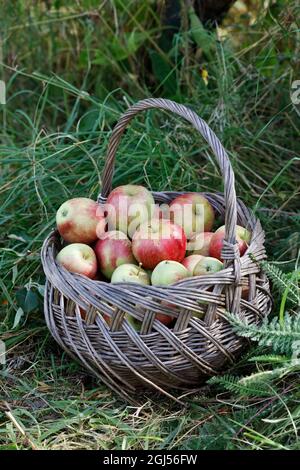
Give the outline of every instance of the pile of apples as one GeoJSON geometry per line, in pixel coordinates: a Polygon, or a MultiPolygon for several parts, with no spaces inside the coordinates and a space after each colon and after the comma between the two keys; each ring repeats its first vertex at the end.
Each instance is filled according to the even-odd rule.
{"type": "MultiPolygon", "coordinates": [[[[144,186],[126,185],[115,188],[110,194],[104,207],[89,198],[74,198],[63,203],[58,210],[56,216],[57,229],[67,245],[57,254],[57,262],[64,266],[68,271],[84,275],[91,279],[117,283],[124,282],[158,286],[167,286],[190,276],[199,276],[217,272],[223,268],[221,254],[225,232],[225,226],[221,226],[214,233],[212,230],[215,220],[214,210],[209,202],[201,193],[189,193],[178,196],[168,205],[156,205],[151,193],[144,186]]],[[[243,255],[250,241],[251,235],[247,229],[237,225],[237,238],[240,254],[243,255]]],[[[170,324],[174,319],[169,315],[157,314],[156,319],[165,324],[170,324]]]]}

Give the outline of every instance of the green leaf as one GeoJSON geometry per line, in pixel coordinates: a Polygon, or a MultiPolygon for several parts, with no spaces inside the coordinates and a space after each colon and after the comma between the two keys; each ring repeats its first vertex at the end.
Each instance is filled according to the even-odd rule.
{"type": "Polygon", "coordinates": [[[240,319],[235,315],[227,312],[226,316],[233,327],[234,331],[239,335],[250,339],[257,342],[261,346],[272,347],[273,352],[289,355],[296,351],[295,349],[300,342],[300,315],[296,315],[292,317],[290,315],[286,314],[282,323],[278,318],[274,318],[270,321],[266,318],[259,326],[253,323],[249,323],[245,320],[240,319]]]}
{"type": "Polygon", "coordinates": [[[79,128],[81,132],[89,132],[93,130],[95,126],[95,124],[99,119],[99,109],[95,108],[92,108],[86,113],[82,116],[79,122],[79,128]]]}
{"type": "Polygon", "coordinates": [[[16,444],[2,444],[4,445],[0,445],[0,450],[17,450],[18,448],[16,444]]]}
{"type": "Polygon", "coordinates": [[[266,364],[266,363],[275,364],[283,364],[289,361],[289,357],[285,355],[267,354],[263,354],[265,355],[254,356],[249,359],[249,362],[258,362],[266,364]]]}
{"type": "Polygon", "coordinates": [[[12,269],[12,282],[14,285],[18,274],[18,269],[17,265],[14,265],[12,269]]]}
{"type": "Polygon", "coordinates": [[[149,31],[136,31],[134,30],[129,33],[125,33],[120,36],[114,36],[112,39],[110,36],[102,49],[96,52],[95,58],[93,61],[94,64],[105,65],[109,64],[113,61],[122,61],[135,54],[144,42],[148,39],[149,35],[149,31]]]}
{"type": "Polygon", "coordinates": [[[38,284],[37,287],[39,294],[43,297],[44,297],[45,291],[45,285],[42,285],[38,284]]]}
{"type": "Polygon", "coordinates": [[[140,31],[132,31],[128,37],[127,43],[128,55],[131,55],[135,53],[147,38],[148,37],[148,33],[140,31]]]}
{"type": "Polygon", "coordinates": [[[190,21],[191,35],[194,41],[198,47],[202,49],[204,53],[208,54],[214,46],[216,41],[215,35],[204,28],[202,23],[196,13],[192,5],[189,9],[189,17],[190,21]]]}
{"type": "Polygon", "coordinates": [[[162,85],[164,90],[164,94],[170,96],[174,96],[177,91],[177,86],[175,69],[171,67],[171,65],[166,61],[164,57],[154,50],[150,50],[149,53],[152,65],[153,74],[157,80],[158,84],[162,85]]]}
{"type": "MultiPolygon", "coordinates": [[[[278,290],[278,291],[283,293],[287,297],[288,294],[288,301],[294,303],[294,305],[299,306],[300,300],[300,289],[298,283],[299,278],[300,274],[298,270],[291,274],[283,273],[278,267],[273,264],[266,261],[263,261],[259,263],[264,271],[272,281],[274,285],[278,290]]],[[[284,298],[282,303],[283,309],[287,298],[284,298]]]]}
{"type": "Polygon", "coordinates": [[[39,299],[37,294],[31,290],[30,289],[22,288],[16,292],[16,296],[17,304],[23,309],[25,313],[29,313],[39,307],[39,299]]]}
{"type": "Polygon", "coordinates": [[[209,384],[214,385],[221,386],[232,393],[239,395],[252,396],[267,396],[269,393],[269,389],[265,383],[261,382],[253,384],[249,381],[249,384],[245,381],[243,382],[240,377],[236,377],[226,374],[222,376],[215,376],[209,379],[208,382],[209,384]]]}
{"type": "Polygon", "coordinates": [[[39,303],[39,300],[37,294],[30,290],[27,293],[25,300],[25,304],[24,309],[26,313],[28,313],[34,310],[38,307],[39,303]]]}
{"type": "Polygon", "coordinates": [[[13,325],[12,329],[15,329],[20,323],[21,319],[24,315],[24,312],[22,308],[20,306],[17,311],[15,316],[13,325]]]}

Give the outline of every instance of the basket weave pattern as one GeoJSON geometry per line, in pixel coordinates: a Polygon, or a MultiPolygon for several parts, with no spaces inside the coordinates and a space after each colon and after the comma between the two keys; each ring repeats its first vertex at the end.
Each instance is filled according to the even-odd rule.
{"type": "MultiPolygon", "coordinates": [[[[200,133],[209,144],[219,165],[224,181],[224,194],[203,193],[213,206],[216,213],[225,218],[225,239],[223,251],[224,269],[216,273],[184,279],[169,287],[144,286],[130,283],[115,284],[99,281],[92,281],[86,277],[68,272],[56,262],[56,256],[61,247],[61,240],[57,230],[50,233],[43,245],[41,258],[46,277],[45,316],[48,327],[58,344],[74,358],[78,360],[93,374],[128,401],[136,403],[134,397],[137,390],[146,387],[154,388],[177,400],[171,393],[171,389],[193,390],[208,377],[217,374],[234,361],[244,346],[244,341],[235,335],[224,314],[228,311],[257,324],[270,312],[272,305],[267,277],[261,272],[257,262],[265,257],[264,234],[260,223],[246,206],[236,198],[233,171],[225,150],[219,140],[204,121],[187,107],[165,99],[149,99],[138,102],[124,113],[112,132],[102,179],[102,191],[98,199],[100,204],[104,204],[112,188],[115,156],[122,135],[127,125],[136,114],[149,108],[159,108],[171,111],[189,121],[200,133]],[[235,235],[237,223],[252,231],[251,242],[245,254],[240,257],[235,235]],[[176,319],[174,327],[170,329],[155,319],[157,313],[169,314],[176,319]],[[143,323],[139,334],[124,317],[126,312],[143,323]],[[248,300],[241,297],[242,286],[249,286],[248,300]],[[110,316],[112,320],[110,328],[103,318],[102,314],[110,316]],[[86,320],[82,319],[80,309],[86,310],[86,320]],[[202,319],[192,316],[195,312],[201,315],[202,319]]],[[[181,193],[175,192],[153,192],[155,202],[168,204],[181,193]]]]}

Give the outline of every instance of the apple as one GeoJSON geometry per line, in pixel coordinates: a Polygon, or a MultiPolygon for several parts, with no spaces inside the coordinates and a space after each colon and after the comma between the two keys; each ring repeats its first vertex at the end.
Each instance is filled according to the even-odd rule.
{"type": "MultiPolygon", "coordinates": [[[[117,267],[112,276],[111,281],[113,283],[124,282],[137,283],[143,285],[150,285],[150,280],[148,274],[140,267],[142,266],[137,266],[133,264],[124,264],[118,267],[117,267]]],[[[136,331],[140,331],[142,322],[136,319],[130,314],[126,313],[125,317],[131,325],[136,331]]]]}
{"type": "Polygon", "coordinates": [[[211,239],[214,233],[212,232],[202,232],[198,233],[193,233],[190,238],[187,244],[187,251],[194,255],[198,255],[209,256],[209,248],[211,239]]]}
{"type": "Polygon", "coordinates": [[[108,197],[105,205],[105,209],[107,216],[108,230],[119,230],[129,235],[131,238],[137,227],[143,222],[151,219],[153,213],[155,208],[155,203],[151,192],[142,186],[136,185],[126,185],[115,188],[108,197]]]}
{"type": "MultiPolygon", "coordinates": [[[[155,317],[155,319],[167,326],[171,324],[174,319],[174,317],[166,314],[158,313],[157,313],[155,317]]],[[[172,307],[174,307],[173,304],[172,307]]],[[[168,306],[170,306],[169,304],[168,306]]]]}
{"type": "MultiPolygon", "coordinates": [[[[236,232],[237,236],[238,236],[247,243],[249,244],[251,239],[251,235],[250,231],[243,227],[239,225],[237,225],[236,228],[236,232]]],[[[225,232],[225,225],[223,225],[216,230],[216,232],[225,232]]]]}
{"type": "MultiPolygon", "coordinates": [[[[222,261],[221,252],[223,247],[223,243],[225,235],[225,226],[220,226],[217,230],[212,237],[210,243],[209,251],[209,255],[222,261]]],[[[239,251],[241,256],[245,253],[251,238],[251,234],[248,230],[241,226],[237,225],[236,234],[236,239],[239,247],[239,251]]]]}
{"type": "MultiPolygon", "coordinates": [[[[204,257],[200,255],[191,255],[183,260],[181,264],[176,262],[170,261],[162,261],[154,270],[151,279],[153,285],[168,285],[172,284],[177,281],[185,278],[192,275],[193,269],[193,265],[197,264],[197,262],[204,257]]],[[[160,321],[166,325],[168,325],[174,320],[173,316],[161,314],[157,314],[156,319],[160,321]]],[[[174,305],[163,301],[162,304],[169,308],[176,308],[174,305]]],[[[204,315],[197,312],[195,312],[191,315],[202,319],[204,315]]]]}
{"type": "Polygon", "coordinates": [[[170,210],[171,220],[182,227],[188,239],[196,232],[206,232],[210,231],[213,225],[215,216],[213,208],[207,199],[201,193],[188,193],[179,196],[174,199],[170,205],[170,210]]]}
{"type": "Polygon", "coordinates": [[[126,263],[128,264],[123,264],[116,268],[112,275],[111,280],[112,283],[118,283],[122,282],[137,283],[143,285],[150,285],[150,279],[147,273],[139,266],[132,264],[126,263]]]}
{"type": "Polygon", "coordinates": [[[181,262],[185,256],[186,246],[186,237],[181,227],[173,223],[168,220],[156,218],[142,224],[140,226],[134,234],[132,240],[132,249],[135,257],[142,265],[146,269],[153,269],[160,262],[164,260],[171,260],[181,262]]]}
{"type": "MultiPolygon", "coordinates": [[[[152,274],[151,281],[152,285],[162,286],[163,285],[170,285],[182,279],[184,279],[192,275],[190,269],[192,262],[187,258],[193,258],[194,263],[199,261],[204,256],[196,255],[191,255],[183,260],[182,264],[172,261],[163,261],[157,265],[152,274]],[[185,261],[188,260],[189,262],[185,261]]],[[[169,325],[174,320],[173,316],[161,314],[157,314],[156,319],[166,325],[169,325]]],[[[163,301],[162,304],[169,308],[176,308],[173,304],[163,301]]],[[[202,319],[204,315],[197,312],[195,312],[191,315],[202,319]]]]}
{"type": "Polygon", "coordinates": [[[185,266],[178,262],[170,260],[166,260],[160,262],[155,268],[152,273],[151,280],[152,285],[159,286],[167,286],[172,284],[176,282],[189,276],[189,272],[185,266]]]}
{"type": "MultiPolygon", "coordinates": [[[[152,285],[161,286],[167,286],[172,284],[176,282],[189,276],[189,272],[183,265],[178,262],[170,260],[162,261],[155,267],[152,273],[151,280],[152,285]]],[[[168,325],[173,321],[174,317],[169,315],[158,313],[155,318],[162,323],[168,325]]],[[[169,308],[177,308],[173,306],[175,305],[163,301],[162,304],[169,308]]]]}
{"type": "Polygon", "coordinates": [[[91,199],[82,197],[68,200],[60,206],[56,214],[56,222],[58,230],[64,240],[70,243],[81,243],[90,244],[97,240],[98,236],[102,234],[105,230],[106,224],[104,213],[99,204],[91,199]]]}
{"type": "Polygon", "coordinates": [[[84,275],[92,279],[96,276],[97,272],[97,259],[93,249],[89,246],[85,244],[79,243],[73,243],[63,248],[58,254],[56,258],[57,262],[66,268],[68,271],[79,274],[84,275]]]}
{"type": "Polygon", "coordinates": [[[115,269],[119,266],[123,264],[128,263],[134,264],[135,260],[133,256],[131,247],[131,243],[127,236],[123,232],[117,231],[109,231],[102,234],[100,238],[97,242],[94,248],[98,260],[99,266],[101,271],[107,279],[110,279],[115,269]]]}
{"type": "Polygon", "coordinates": [[[193,274],[195,276],[199,276],[214,273],[219,271],[223,269],[223,263],[219,260],[215,258],[211,257],[202,257],[202,258],[196,265],[194,269],[193,274]]]}
{"type": "Polygon", "coordinates": [[[194,254],[196,255],[191,255],[187,257],[182,261],[182,265],[188,270],[190,276],[193,276],[194,269],[196,265],[203,257],[204,256],[200,255],[194,254]]]}

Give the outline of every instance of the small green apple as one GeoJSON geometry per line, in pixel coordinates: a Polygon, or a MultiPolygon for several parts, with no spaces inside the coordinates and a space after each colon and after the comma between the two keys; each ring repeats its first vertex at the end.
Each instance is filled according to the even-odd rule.
{"type": "Polygon", "coordinates": [[[217,259],[212,257],[203,257],[196,265],[194,269],[193,275],[196,276],[204,275],[214,273],[219,271],[223,269],[223,263],[217,259]]]}
{"type": "Polygon", "coordinates": [[[142,266],[137,266],[133,264],[126,263],[117,267],[113,273],[111,278],[111,282],[114,283],[126,282],[131,283],[137,283],[143,285],[150,285],[150,279],[147,273],[140,267],[142,266]]]}
{"type": "Polygon", "coordinates": [[[180,263],[175,261],[167,260],[165,261],[161,261],[155,268],[152,273],[151,280],[152,285],[161,286],[167,286],[172,284],[176,282],[189,276],[189,271],[180,263]]]}

